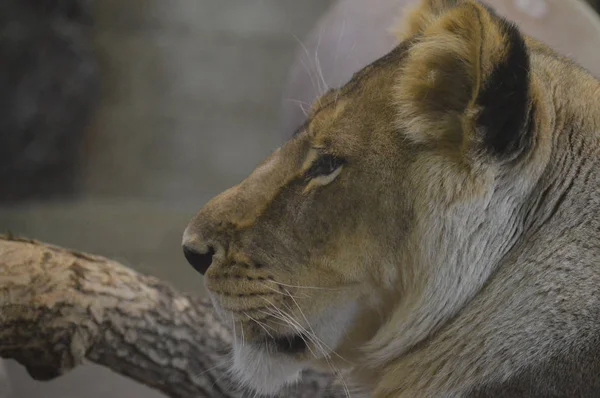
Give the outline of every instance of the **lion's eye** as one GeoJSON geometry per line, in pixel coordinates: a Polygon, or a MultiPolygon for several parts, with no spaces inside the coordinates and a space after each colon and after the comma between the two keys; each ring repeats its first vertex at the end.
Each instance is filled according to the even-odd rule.
{"type": "Polygon", "coordinates": [[[313,178],[321,176],[326,176],[331,174],[334,172],[346,162],[342,159],[330,154],[323,154],[316,159],[311,165],[305,174],[307,178],[313,178]]]}

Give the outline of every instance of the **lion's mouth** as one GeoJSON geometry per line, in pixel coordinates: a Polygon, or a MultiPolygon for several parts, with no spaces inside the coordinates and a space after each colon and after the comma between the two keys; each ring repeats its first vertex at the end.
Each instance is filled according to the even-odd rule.
{"type": "Polygon", "coordinates": [[[298,354],[303,352],[307,350],[308,348],[306,341],[307,341],[307,337],[302,334],[293,334],[295,335],[279,336],[267,339],[267,344],[273,347],[277,352],[287,354],[298,354]]]}

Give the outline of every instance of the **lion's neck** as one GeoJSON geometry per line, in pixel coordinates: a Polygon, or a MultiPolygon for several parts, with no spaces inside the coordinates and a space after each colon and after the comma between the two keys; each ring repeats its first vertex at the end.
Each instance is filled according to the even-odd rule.
{"type": "MultiPolygon", "coordinates": [[[[579,331],[598,327],[587,318],[566,322],[571,315],[560,306],[563,301],[549,302],[543,292],[555,289],[583,314],[594,314],[598,309],[596,300],[581,290],[581,284],[596,285],[600,279],[597,262],[600,251],[600,163],[600,144],[589,141],[598,133],[584,130],[566,132],[556,141],[548,166],[520,205],[512,206],[499,200],[491,202],[493,206],[504,206],[505,217],[502,221],[502,212],[493,213],[496,228],[481,224],[484,230],[498,230],[494,236],[483,234],[476,228],[469,228],[469,243],[487,245],[487,249],[460,253],[440,246],[440,255],[445,255],[461,266],[451,266],[452,271],[466,273],[457,278],[448,271],[435,281],[440,289],[464,289],[458,294],[446,296],[446,308],[433,306],[416,308],[422,315],[429,311],[445,314],[446,318],[432,318],[438,323],[412,323],[426,333],[420,345],[411,344],[398,333],[395,338],[407,345],[372,368],[374,373],[365,372],[365,384],[376,385],[378,397],[442,396],[450,391],[469,391],[491,383],[507,383],[521,368],[544,363],[551,355],[564,355],[564,342],[559,345],[548,336],[554,336],[559,340],[570,334],[566,341],[575,344],[579,331]],[[514,237],[506,240],[506,246],[493,248],[490,243],[499,235],[514,237]],[[461,261],[479,261],[480,273],[468,274],[474,270],[461,261]],[[544,304],[550,320],[542,323],[538,311],[544,304]],[[465,274],[470,280],[468,285],[461,285],[465,274]],[[485,290],[480,289],[480,280],[487,281],[485,290]],[[533,346],[539,350],[521,355],[533,346]],[[548,325],[554,325],[555,330],[547,332],[548,325]],[[477,300],[467,303],[478,292],[477,300]],[[492,260],[480,259],[488,255],[492,260]],[[515,340],[506,343],[509,336],[515,340]],[[455,316],[446,322],[451,314],[455,316]]],[[[413,332],[403,324],[395,329],[401,333],[413,332]]],[[[443,294],[436,297],[434,292],[430,297],[439,300],[444,298],[443,294]]],[[[446,221],[444,228],[450,228],[452,222],[446,221]]],[[[463,223],[471,223],[475,219],[469,218],[463,223]]]]}
{"type": "Polygon", "coordinates": [[[451,211],[435,214],[417,226],[415,233],[419,240],[415,242],[411,267],[420,270],[410,283],[406,294],[395,309],[393,316],[370,343],[370,356],[373,361],[381,363],[399,356],[432,334],[472,298],[486,282],[502,258],[518,240],[523,231],[523,226],[519,196],[512,190],[499,189],[481,201],[454,205],[451,211]]]}
{"type": "Polygon", "coordinates": [[[589,222],[596,219],[600,211],[600,193],[597,188],[600,184],[600,127],[582,127],[568,122],[565,127],[561,128],[554,141],[554,150],[548,168],[539,181],[536,188],[532,193],[527,203],[527,212],[525,218],[526,233],[530,236],[536,236],[544,233],[544,229],[552,226],[569,231],[572,236],[579,233],[600,235],[600,231],[596,229],[589,231],[585,229],[589,222]]]}

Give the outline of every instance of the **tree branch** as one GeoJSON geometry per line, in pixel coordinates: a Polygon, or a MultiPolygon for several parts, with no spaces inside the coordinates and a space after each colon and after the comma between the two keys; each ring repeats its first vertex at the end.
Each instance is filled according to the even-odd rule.
{"type": "MultiPolygon", "coordinates": [[[[231,335],[215,316],[209,303],[189,295],[182,294],[155,278],[142,275],[116,262],[97,256],[78,252],[30,240],[0,236],[0,357],[15,359],[25,367],[35,380],[48,380],[62,375],[88,359],[158,390],[173,398],[224,397],[248,396],[250,392],[236,390],[227,372],[231,335]]],[[[329,375],[307,371],[302,381],[281,395],[287,397],[328,397],[343,396],[329,375]]]]}

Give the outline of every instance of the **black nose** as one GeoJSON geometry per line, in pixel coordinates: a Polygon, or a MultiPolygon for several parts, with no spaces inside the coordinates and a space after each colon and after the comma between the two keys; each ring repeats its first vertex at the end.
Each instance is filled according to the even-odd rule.
{"type": "Polygon", "coordinates": [[[183,248],[184,255],[187,260],[192,267],[198,272],[203,275],[204,275],[210,266],[215,252],[214,248],[210,245],[206,253],[201,253],[184,245],[183,248]]]}

